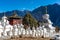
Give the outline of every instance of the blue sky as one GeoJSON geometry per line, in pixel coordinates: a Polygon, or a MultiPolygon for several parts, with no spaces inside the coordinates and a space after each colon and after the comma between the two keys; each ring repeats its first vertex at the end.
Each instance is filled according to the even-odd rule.
{"type": "Polygon", "coordinates": [[[15,10],[32,10],[40,6],[44,6],[45,5],[57,3],[60,4],[60,0],[0,0],[0,12],[3,12],[15,10]]]}

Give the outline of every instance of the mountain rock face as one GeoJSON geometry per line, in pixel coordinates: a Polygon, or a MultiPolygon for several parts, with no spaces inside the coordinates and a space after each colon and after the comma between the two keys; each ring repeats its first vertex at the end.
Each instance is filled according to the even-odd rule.
{"type": "MultiPolygon", "coordinates": [[[[5,12],[6,17],[7,16],[11,16],[14,12],[15,11],[19,16],[24,17],[27,12],[31,13],[31,15],[39,21],[40,20],[42,20],[42,15],[46,13],[46,11],[45,6],[41,6],[37,8],[32,11],[27,10],[21,11],[17,10],[9,11],[5,12]]],[[[53,25],[58,26],[60,26],[60,5],[55,3],[56,4],[51,5],[47,5],[47,12],[50,16],[50,18],[53,23],[53,25]]],[[[0,17],[2,17],[4,14],[5,13],[0,13],[0,17]]]]}

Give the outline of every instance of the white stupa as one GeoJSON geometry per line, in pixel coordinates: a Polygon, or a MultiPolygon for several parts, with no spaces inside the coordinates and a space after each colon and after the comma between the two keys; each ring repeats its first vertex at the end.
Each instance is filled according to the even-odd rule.
{"type": "Polygon", "coordinates": [[[3,15],[2,19],[1,23],[2,21],[2,26],[6,26],[7,18],[8,17],[4,16],[3,15]]]}
{"type": "Polygon", "coordinates": [[[6,16],[4,15],[2,18],[2,23],[1,21],[3,28],[4,26],[3,32],[3,36],[8,36],[7,33],[13,29],[13,26],[9,24],[9,21],[8,21],[6,16]]]}
{"type": "Polygon", "coordinates": [[[46,20],[47,20],[48,23],[45,23],[45,26],[48,26],[50,29],[55,30],[55,29],[56,28],[51,25],[53,24],[49,18],[49,14],[42,15],[45,17],[42,17],[46,20]]]}
{"type": "Polygon", "coordinates": [[[53,24],[49,18],[49,14],[47,14],[47,6],[46,8],[46,14],[43,15],[43,19],[48,21],[47,22],[47,23],[44,24],[44,25],[49,27],[50,29],[54,29],[56,28],[51,25],[53,24]]]}
{"type": "Polygon", "coordinates": [[[34,25],[32,28],[32,37],[35,37],[36,35],[36,31],[34,25]]]}
{"type": "Polygon", "coordinates": [[[17,25],[13,25],[13,32],[14,36],[17,36],[18,34],[18,30],[17,25]]]}
{"type": "Polygon", "coordinates": [[[46,20],[46,24],[45,22],[44,25],[46,29],[44,30],[46,34],[49,34],[46,36],[51,36],[49,35],[55,32],[55,27],[52,26],[52,24],[53,24],[49,18],[49,14],[47,14],[47,8],[46,10],[46,14],[43,15],[43,19],[46,20]],[[48,33],[48,31],[49,31],[49,32],[48,33]]]}
{"type": "Polygon", "coordinates": [[[4,29],[2,25],[1,26],[1,21],[0,23],[0,38],[2,35],[3,29],[4,29]]]}

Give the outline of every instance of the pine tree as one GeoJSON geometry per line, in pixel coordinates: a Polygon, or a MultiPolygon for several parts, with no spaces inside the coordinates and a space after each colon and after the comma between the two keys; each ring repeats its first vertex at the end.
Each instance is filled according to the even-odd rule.
{"type": "Polygon", "coordinates": [[[33,24],[36,28],[37,24],[37,20],[29,13],[28,13],[24,16],[23,20],[23,24],[30,25],[32,28],[33,24]]]}

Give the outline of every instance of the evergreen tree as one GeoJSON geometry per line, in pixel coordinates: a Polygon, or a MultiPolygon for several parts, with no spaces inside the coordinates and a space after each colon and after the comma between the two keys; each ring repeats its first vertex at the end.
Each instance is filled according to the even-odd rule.
{"type": "Polygon", "coordinates": [[[32,28],[33,24],[36,28],[37,24],[37,20],[29,13],[28,13],[24,16],[23,20],[23,24],[30,25],[32,28]]]}

